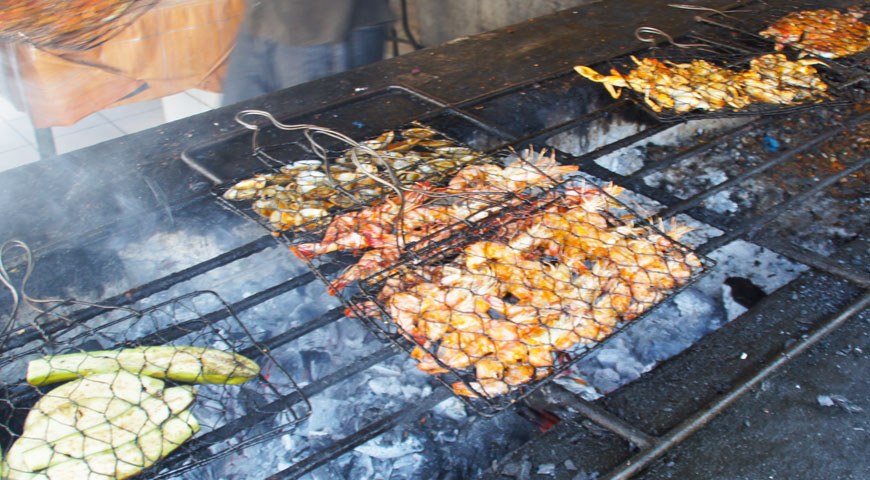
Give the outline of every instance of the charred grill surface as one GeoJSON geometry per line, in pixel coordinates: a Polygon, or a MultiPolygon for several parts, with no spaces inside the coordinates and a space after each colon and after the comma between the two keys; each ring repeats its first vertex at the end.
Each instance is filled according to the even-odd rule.
{"type": "MultiPolygon", "coordinates": [[[[589,401],[573,380],[548,385],[521,403],[487,419],[452,402],[446,388],[416,371],[404,352],[374,336],[327,294],[315,275],[256,224],[228,212],[209,195],[210,181],[229,182],[265,168],[249,133],[232,122],[233,107],[36,166],[2,174],[6,229],[38,248],[28,293],[36,297],[60,296],[62,292],[110,306],[148,305],[203,287],[219,291],[253,336],[301,385],[280,402],[209,433],[210,437],[192,445],[187,455],[206,457],[200,446],[227,441],[307,397],[313,415],[282,437],[202,465],[189,473],[250,476],[253,468],[261,478],[315,477],[526,478],[536,475],[565,479],[594,472],[619,479],[652,465],[649,478],[686,474],[681,468],[655,461],[661,454],[678,462],[709,448],[708,437],[698,435],[696,442],[679,443],[704,426],[727,431],[712,418],[734,404],[746,411],[745,395],[845,323],[851,329],[867,306],[869,116],[860,83],[843,86],[852,95],[846,105],[818,105],[786,116],[660,121],[635,101],[614,100],[600,87],[570,70],[575,64],[598,65],[629,53],[651,53],[629,33],[648,23],[674,34],[696,30],[678,39],[744,45],[743,56],[771,45],[761,38],[739,43],[741,32],[759,28],[751,22],[728,23],[729,28],[707,22],[697,25],[694,11],[679,15],[654,2],[632,2],[643,15],[629,15],[626,6],[591,5],[463,43],[463,41],[255,100],[251,106],[265,108],[286,123],[311,123],[349,133],[356,141],[374,137],[417,120],[468,146],[487,153],[509,147],[556,148],[561,159],[603,184],[611,181],[630,190],[627,202],[636,212],[691,222],[699,231],[689,242],[719,265],[701,282],[662,307],[662,316],[678,315],[684,298],[708,298],[715,319],[697,329],[697,337],[670,352],[653,352],[644,358],[643,344],[628,352],[639,355],[637,364],[617,363],[600,355],[570,369],[562,379],[586,379],[605,395],[589,401]],[[68,196],[76,200],[56,221],[23,214],[44,205],[22,191],[47,182],[57,187],[49,198],[68,196]],[[456,59],[472,49],[481,57],[511,48],[493,76],[456,59]],[[749,311],[733,304],[740,295],[727,293],[742,280],[764,287],[749,311]],[[115,160],[132,145],[148,152],[134,157],[120,172],[115,160]],[[114,178],[114,184],[89,188],[83,177],[114,178]],[[590,48],[558,47],[579,40],[579,24],[590,48]],[[67,215],[78,216],[82,225],[68,223],[67,215]],[[625,30],[617,35],[609,25],[616,22],[625,30]],[[642,366],[659,364],[640,378],[642,366]],[[782,271],[768,266],[776,261],[787,265],[782,271]],[[294,105],[292,98],[304,98],[304,109],[294,105]],[[762,275],[782,278],[766,284],[762,275]]],[[[256,144],[284,162],[312,153],[288,141],[281,131],[263,129],[256,144]]],[[[619,334],[626,345],[646,335],[658,340],[659,316],[647,317],[619,334]]],[[[99,310],[83,307],[66,315],[78,324],[98,320],[99,310]]],[[[13,335],[4,346],[6,352],[38,338],[13,335]]],[[[190,461],[180,455],[166,459],[167,468],[190,461]]],[[[44,332],[62,331],[63,323],[45,322],[44,332]]],[[[217,322],[226,314],[211,311],[204,317],[217,322]]],[[[769,8],[749,1],[734,7],[769,8]]],[[[727,23],[715,15],[705,16],[717,24],[727,23]]]]}

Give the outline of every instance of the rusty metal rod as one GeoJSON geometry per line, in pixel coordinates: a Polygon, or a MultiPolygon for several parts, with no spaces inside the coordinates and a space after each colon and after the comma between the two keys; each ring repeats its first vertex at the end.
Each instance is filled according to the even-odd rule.
{"type": "Polygon", "coordinates": [[[802,247],[796,246],[781,240],[766,236],[758,239],[753,239],[754,242],[777,253],[831,275],[840,277],[863,288],[870,288],[870,275],[864,274],[854,269],[842,266],[835,261],[829,258],[802,247]]]}
{"type": "Polygon", "coordinates": [[[700,154],[709,150],[714,147],[757,128],[761,128],[772,122],[777,117],[769,116],[749,122],[721,133],[715,137],[705,142],[691,147],[677,154],[656,162],[652,162],[635,171],[630,174],[632,184],[643,182],[643,177],[666,168],[669,166],[677,164],[684,160],[700,154]]]}
{"type": "Polygon", "coordinates": [[[805,203],[815,195],[822,192],[836,183],[870,164],[870,158],[866,158],[857,162],[848,168],[835,173],[820,180],[811,188],[768,209],[762,214],[743,222],[740,226],[718,237],[713,238],[697,249],[701,253],[706,254],[744,235],[750,239],[763,227],[787,211],[792,210],[800,205],[805,203]]]}
{"type": "Polygon", "coordinates": [[[837,127],[829,129],[796,147],[785,151],[762,163],[728,180],[695,195],[658,213],[661,218],[665,219],[699,205],[708,198],[741,182],[775,166],[790,160],[796,155],[817,146],[841,133],[853,128],[862,122],[870,119],[870,113],[866,113],[847,120],[837,127]]]}
{"type": "Polygon", "coordinates": [[[579,413],[584,417],[596,424],[610,431],[624,439],[638,446],[639,449],[644,450],[651,448],[656,441],[655,437],[651,436],[628,423],[619,417],[609,412],[603,408],[578,396],[557,384],[551,383],[549,389],[559,391],[559,403],[571,408],[579,413]]]}
{"type": "Polygon", "coordinates": [[[855,301],[815,330],[812,334],[800,340],[782,352],[772,361],[752,376],[727,393],[721,396],[704,409],[699,411],[659,438],[652,448],[640,452],[599,480],[613,480],[628,479],[640,472],[665,453],[699,430],[743,396],[792,360],[813,346],[848,320],[870,306],[870,291],[867,291],[855,301]]]}

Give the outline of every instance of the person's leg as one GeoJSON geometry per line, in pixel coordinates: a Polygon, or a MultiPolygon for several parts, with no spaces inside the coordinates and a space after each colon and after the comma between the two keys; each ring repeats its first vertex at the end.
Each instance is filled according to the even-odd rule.
{"type": "Polygon", "coordinates": [[[308,46],[298,46],[294,47],[280,45],[276,46],[274,62],[276,89],[286,88],[320,78],[343,71],[346,55],[344,46],[339,43],[308,46]]]}
{"type": "Polygon", "coordinates": [[[383,59],[384,53],[384,49],[387,36],[387,29],[386,25],[376,25],[357,28],[351,31],[346,42],[347,48],[347,63],[346,68],[349,69],[375,62],[383,59]]]}
{"type": "Polygon", "coordinates": [[[223,83],[223,105],[231,104],[267,93],[275,89],[273,85],[274,72],[271,58],[273,46],[268,42],[244,33],[240,32],[230,57],[226,76],[223,83]]]}

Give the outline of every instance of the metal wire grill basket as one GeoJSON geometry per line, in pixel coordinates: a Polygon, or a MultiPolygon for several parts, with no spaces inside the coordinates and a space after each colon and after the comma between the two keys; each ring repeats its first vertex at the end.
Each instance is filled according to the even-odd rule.
{"type": "Polygon", "coordinates": [[[0,367],[4,372],[0,402],[0,435],[6,456],[0,478],[15,478],[33,470],[47,475],[76,472],[82,478],[113,478],[138,474],[143,478],[166,478],[282,434],[310,415],[310,404],[291,377],[251,335],[229,307],[215,292],[197,291],[143,310],[109,309],[86,324],[68,323],[61,304],[41,315],[33,325],[10,335],[19,339],[31,339],[2,353],[0,367]]]}
{"type": "Polygon", "coordinates": [[[707,48],[693,48],[691,52],[676,48],[653,50],[637,56],[622,57],[590,67],[578,66],[578,73],[603,84],[615,96],[626,95],[635,103],[658,120],[666,122],[684,121],[689,119],[776,115],[825,106],[843,105],[856,101],[853,93],[842,86],[847,80],[840,72],[812,59],[799,59],[797,55],[773,52],[758,55],[733,52],[714,51],[707,48]]]}
{"type": "Polygon", "coordinates": [[[867,79],[868,49],[870,45],[870,26],[858,19],[865,11],[865,7],[792,5],[787,7],[773,7],[765,2],[749,1],[724,11],[698,6],[674,4],[668,5],[695,15],[696,25],[690,33],[676,39],[654,26],[640,28],[634,33],[639,40],[653,44],[652,48],[632,56],[622,57],[593,66],[576,66],[577,72],[586,78],[603,84],[615,98],[625,90],[627,96],[653,117],[666,122],[718,117],[776,115],[812,108],[863,102],[867,94],[859,86],[867,79]]]}
{"type": "Polygon", "coordinates": [[[737,12],[726,14],[722,12],[704,17],[695,18],[702,24],[692,34],[713,40],[727,48],[742,48],[765,53],[772,51],[794,52],[801,57],[816,57],[842,72],[851,72],[859,75],[867,72],[870,44],[870,27],[865,18],[870,6],[866,3],[854,4],[836,1],[773,6],[758,2],[749,2],[737,12]]]}
{"type": "Polygon", "coordinates": [[[265,147],[259,144],[260,128],[253,128],[252,153],[266,166],[262,171],[216,185],[211,191],[222,206],[262,226],[288,244],[312,241],[334,217],[377,203],[396,191],[394,186],[439,185],[466,165],[495,161],[490,155],[472,149],[425,125],[415,122],[366,140],[358,142],[335,132],[312,125],[290,126],[281,124],[264,112],[256,112],[267,116],[277,127],[297,130],[296,139],[265,147]]]}
{"type": "Polygon", "coordinates": [[[43,0],[23,2],[18,0],[1,0],[0,5],[0,41],[13,42],[23,40],[39,47],[68,50],[86,50],[95,47],[109,39],[155,5],[158,0],[43,0]]]}
{"type": "MultiPolygon", "coordinates": [[[[693,282],[713,265],[636,215],[611,196],[622,191],[613,185],[601,189],[585,181],[576,180],[534,193],[525,189],[499,196],[497,206],[487,205],[472,214],[445,218],[441,225],[414,237],[402,249],[390,244],[368,246],[361,257],[329,256],[344,235],[326,236],[320,243],[295,245],[296,252],[348,307],[348,313],[359,318],[382,337],[395,342],[419,362],[419,369],[434,375],[478,412],[487,415],[507,407],[544,384],[629,323],[693,282]],[[343,271],[335,265],[348,265],[343,271]]],[[[414,211],[443,205],[443,197],[421,207],[412,207],[404,221],[411,225],[414,211]]],[[[371,225],[399,225],[394,216],[380,221],[376,216],[371,225]]],[[[669,234],[675,238],[685,231],[681,226],[670,229],[669,234]]],[[[342,229],[342,219],[337,217],[330,228],[342,229]]],[[[355,224],[356,232],[369,227],[355,224]]],[[[543,166],[539,160],[529,164],[543,166]]]]}

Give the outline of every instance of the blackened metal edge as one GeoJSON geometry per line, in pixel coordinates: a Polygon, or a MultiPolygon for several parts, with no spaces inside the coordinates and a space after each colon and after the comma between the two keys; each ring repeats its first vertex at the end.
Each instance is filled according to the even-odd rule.
{"type": "Polygon", "coordinates": [[[790,361],[804,352],[838,328],[844,323],[870,306],[870,292],[865,292],[862,296],[836,315],[832,317],[809,335],[789,347],[749,378],[715,400],[705,408],[692,415],[666,434],[658,438],[653,447],[639,453],[625,462],[619,467],[602,478],[604,480],[628,479],[641,471],[669,450],[699,430],[744,395],[780,369],[790,361]]]}
{"type": "Polygon", "coordinates": [[[870,118],[870,113],[865,113],[851,118],[836,128],[827,130],[791,149],[787,150],[760,164],[740,174],[699,193],[679,203],[672,205],[658,214],[665,219],[699,205],[707,198],[766,170],[789,160],[794,156],[810,149],[822,143],[870,118]]]}
{"type": "MultiPolygon", "coordinates": [[[[127,306],[173,286],[209,271],[257,253],[274,244],[274,240],[268,236],[263,236],[258,239],[200,263],[147,283],[123,293],[100,301],[100,305],[115,307],[127,306]]],[[[97,307],[89,307],[66,315],[75,323],[85,322],[103,313],[105,309],[97,307]]],[[[3,351],[23,345],[38,338],[32,335],[11,336],[5,343],[3,351]]],[[[54,321],[39,326],[44,332],[50,334],[68,326],[67,322],[54,321]]]]}

